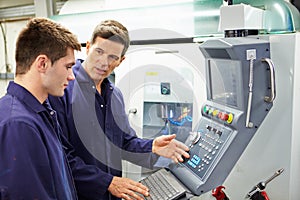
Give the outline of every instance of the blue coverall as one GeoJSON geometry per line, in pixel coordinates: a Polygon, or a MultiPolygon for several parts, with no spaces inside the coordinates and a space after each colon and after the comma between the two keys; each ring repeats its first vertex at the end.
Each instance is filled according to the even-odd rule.
{"type": "Polygon", "coordinates": [[[7,93],[0,101],[0,195],[0,199],[37,199],[41,200],[48,199],[77,199],[76,193],[71,172],[67,158],[60,140],[55,112],[45,104],[42,104],[24,88],[14,82],[10,82],[8,88],[7,93]]]}
{"type": "Polygon", "coordinates": [[[123,96],[118,88],[116,88],[106,77],[101,86],[101,95],[97,91],[94,82],[85,71],[81,64],[83,60],[77,60],[73,70],[76,79],[70,82],[62,98],[56,97],[48,97],[52,107],[57,111],[60,124],[64,132],[75,149],[75,154],[85,161],[85,163],[96,166],[102,170],[100,183],[102,190],[105,190],[101,198],[97,198],[90,194],[89,198],[84,194],[78,194],[81,199],[100,199],[106,200],[111,199],[120,199],[113,196],[107,191],[108,187],[112,180],[113,176],[122,176],[122,164],[121,160],[125,159],[141,166],[151,168],[157,160],[158,156],[152,153],[152,146],[153,140],[149,140],[138,138],[135,131],[130,127],[124,104],[123,96]]]}

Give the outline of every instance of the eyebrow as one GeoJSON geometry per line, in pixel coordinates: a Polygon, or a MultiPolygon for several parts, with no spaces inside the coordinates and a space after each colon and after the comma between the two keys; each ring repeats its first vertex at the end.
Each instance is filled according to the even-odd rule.
{"type": "MultiPolygon", "coordinates": [[[[120,58],[118,55],[114,54],[110,54],[108,55],[113,56],[117,58],[117,59],[121,59],[120,58]]],[[[95,47],[96,50],[101,50],[105,52],[105,50],[100,47],[95,47]]]]}
{"type": "Polygon", "coordinates": [[[72,66],[76,64],[75,62],[70,62],[65,65],[72,65],[72,66]]]}
{"type": "Polygon", "coordinates": [[[94,48],[97,50],[103,50],[104,51],[102,48],[98,47],[94,48]]]}

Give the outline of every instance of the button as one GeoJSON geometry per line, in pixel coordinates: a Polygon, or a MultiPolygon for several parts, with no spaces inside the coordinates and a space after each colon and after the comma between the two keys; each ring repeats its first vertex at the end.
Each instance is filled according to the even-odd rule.
{"type": "Polygon", "coordinates": [[[219,112],[218,110],[214,110],[213,112],[213,116],[217,116],[219,112]]]}
{"type": "Polygon", "coordinates": [[[206,125],[206,129],[210,131],[212,127],[208,125],[206,125]]]}
{"type": "Polygon", "coordinates": [[[232,113],[228,114],[227,124],[228,122],[229,124],[232,123],[233,119],[233,114],[232,113]]]}
{"type": "Polygon", "coordinates": [[[105,106],[101,104],[100,107],[103,108],[105,106]]]}
{"type": "Polygon", "coordinates": [[[220,137],[222,135],[222,131],[218,130],[217,129],[216,134],[218,134],[220,137]]]}
{"type": "Polygon", "coordinates": [[[54,115],[54,111],[50,111],[50,115],[54,115]]]}
{"type": "Polygon", "coordinates": [[[222,120],[227,121],[229,117],[230,116],[226,113],[224,113],[223,116],[222,120]]]}
{"type": "Polygon", "coordinates": [[[221,118],[223,113],[221,112],[218,113],[218,118],[222,119],[221,118]]]}
{"type": "Polygon", "coordinates": [[[209,109],[210,109],[206,104],[203,109],[203,112],[207,114],[209,114],[209,109]]]}
{"type": "Polygon", "coordinates": [[[227,113],[220,112],[218,116],[221,120],[226,121],[228,120],[229,116],[227,113]]]}

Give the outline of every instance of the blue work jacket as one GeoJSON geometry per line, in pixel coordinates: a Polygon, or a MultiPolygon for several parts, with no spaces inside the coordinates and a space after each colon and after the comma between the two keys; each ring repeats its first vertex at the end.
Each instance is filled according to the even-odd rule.
{"type": "MultiPolygon", "coordinates": [[[[83,159],[85,163],[96,166],[103,171],[101,180],[99,180],[102,185],[102,189],[107,190],[112,180],[113,176],[122,176],[122,159],[124,159],[144,167],[152,168],[158,157],[152,153],[152,146],[153,140],[149,140],[138,138],[135,131],[131,128],[125,110],[123,97],[119,89],[114,86],[108,79],[104,80],[101,87],[101,94],[99,94],[93,81],[88,75],[82,66],[82,60],[77,60],[73,70],[76,79],[70,82],[63,97],[48,97],[52,107],[57,111],[59,120],[64,133],[74,147],[76,155],[83,159]]],[[[106,191],[100,199],[118,199],[110,194],[106,191]]],[[[80,199],[84,199],[81,194],[78,194],[80,199]]]]}
{"type": "Polygon", "coordinates": [[[24,88],[14,82],[10,82],[5,96],[1,98],[0,103],[0,195],[0,199],[11,199],[15,200],[24,199],[32,199],[43,200],[47,199],[70,200],[77,199],[75,188],[68,160],[66,155],[60,142],[60,137],[58,131],[59,128],[56,117],[56,113],[46,104],[42,104],[24,88]]]}

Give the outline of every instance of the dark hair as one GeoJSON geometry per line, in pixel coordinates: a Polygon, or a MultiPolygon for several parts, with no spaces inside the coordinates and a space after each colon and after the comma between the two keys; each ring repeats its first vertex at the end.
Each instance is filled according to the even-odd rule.
{"type": "Polygon", "coordinates": [[[95,27],[91,40],[90,41],[93,45],[97,37],[99,37],[113,41],[124,45],[124,48],[121,56],[124,56],[129,46],[130,41],[128,33],[128,31],[120,22],[113,20],[107,20],[103,21],[95,27]]]}
{"type": "Polygon", "coordinates": [[[77,37],[67,29],[59,24],[49,19],[45,18],[32,18],[27,24],[27,25],[20,33],[17,40],[16,45],[16,51],[15,55],[16,63],[16,75],[21,74],[25,74],[30,68],[30,67],[38,55],[44,54],[50,59],[52,63],[63,57],[67,55],[67,48],[71,48],[75,50],[81,50],[81,46],[77,39],[77,37]]]}

